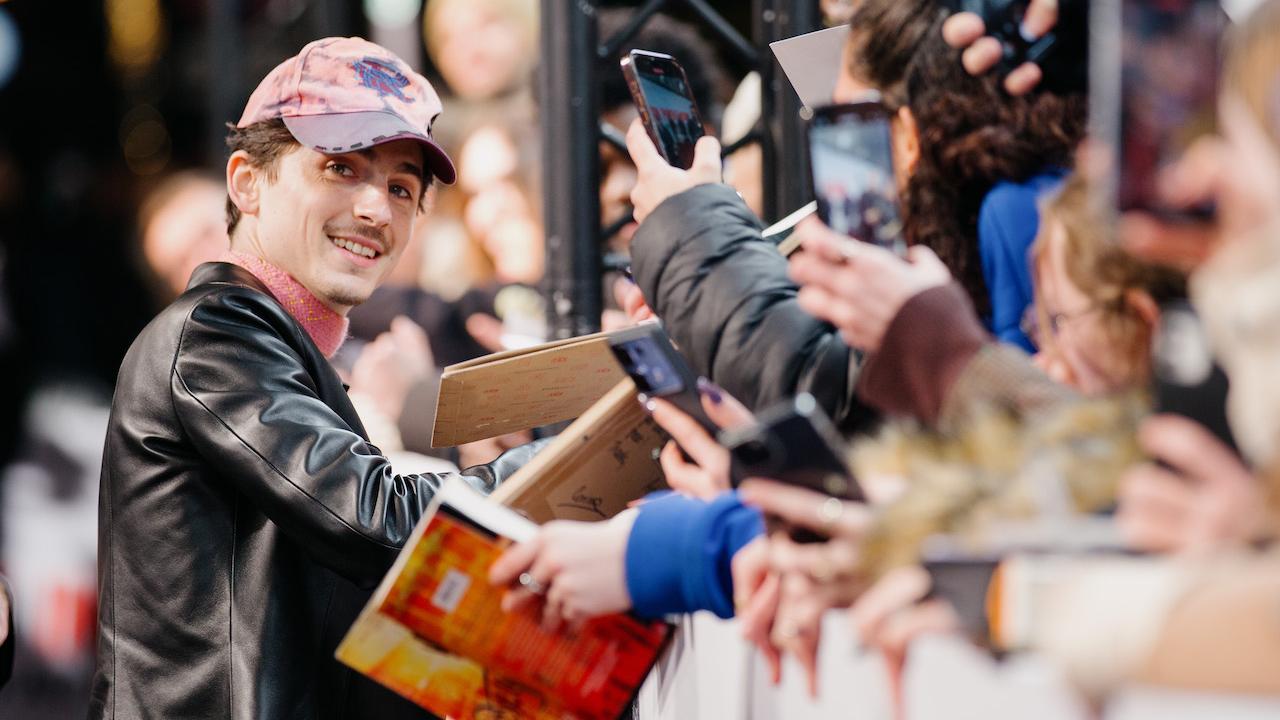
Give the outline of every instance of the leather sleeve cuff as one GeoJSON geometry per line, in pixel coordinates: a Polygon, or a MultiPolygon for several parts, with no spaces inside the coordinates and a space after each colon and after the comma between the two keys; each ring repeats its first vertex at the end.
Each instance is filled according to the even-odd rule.
{"type": "Polygon", "coordinates": [[[859,378],[857,394],[866,403],[889,415],[914,417],[927,424],[936,424],[946,398],[955,380],[980,349],[992,340],[978,321],[971,301],[959,285],[953,282],[917,294],[901,308],[888,327],[879,351],[868,356],[859,378]]]}

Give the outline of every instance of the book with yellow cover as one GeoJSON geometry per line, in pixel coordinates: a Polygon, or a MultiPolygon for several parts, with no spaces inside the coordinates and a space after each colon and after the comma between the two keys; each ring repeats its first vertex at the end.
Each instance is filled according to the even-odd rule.
{"type": "Polygon", "coordinates": [[[593,619],[574,632],[546,633],[540,629],[540,608],[530,607],[508,614],[499,607],[504,589],[490,586],[486,577],[491,564],[511,542],[530,538],[537,527],[511,510],[486,499],[456,477],[446,482],[377,591],[337,649],[336,658],[437,715],[464,720],[470,718],[532,718],[536,720],[611,719],[623,716],[668,638],[672,629],[663,622],[645,622],[624,614],[593,619]]]}
{"type": "Polygon", "coordinates": [[[450,366],[445,369],[441,378],[432,441],[433,447],[447,447],[576,418],[625,377],[609,346],[607,333],[598,333],[521,349],[497,353],[450,366]]]}

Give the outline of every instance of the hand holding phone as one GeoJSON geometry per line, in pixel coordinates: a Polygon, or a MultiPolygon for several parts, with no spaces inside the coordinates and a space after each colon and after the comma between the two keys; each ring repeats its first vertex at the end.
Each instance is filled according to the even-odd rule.
{"type": "Polygon", "coordinates": [[[863,501],[865,497],[845,460],[847,452],[843,441],[832,423],[811,395],[805,393],[770,408],[760,414],[756,424],[720,432],[720,442],[729,449],[741,478],[752,477],[770,478],[847,500],[863,501]]]}
{"type": "Polygon", "coordinates": [[[705,413],[698,390],[697,377],[658,322],[642,324],[610,335],[610,347],[622,368],[633,381],[642,400],[648,397],[657,397],[665,399],[693,418],[713,437],[719,432],[719,428],[705,413]]]}
{"type": "Polygon", "coordinates": [[[621,68],[647,133],[669,165],[687,170],[693,165],[695,144],[704,134],[704,125],[684,70],[670,55],[633,49],[621,62],[621,68]]]}
{"type": "Polygon", "coordinates": [[[897,194],[897,187],[889,123],[891,115],[877,97],[862,102],[827,106],[815,109],[807,127],[807,142],[811,171],[811,190],[815,198],[818,217],[833,231],[904,254],[906,248],[897,194]]]}

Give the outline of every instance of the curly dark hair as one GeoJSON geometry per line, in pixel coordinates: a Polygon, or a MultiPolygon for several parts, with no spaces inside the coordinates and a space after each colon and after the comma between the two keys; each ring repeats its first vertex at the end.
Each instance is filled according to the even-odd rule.
{"type": "Polygon", "coordinates": [[[854,51],[850,69],[854,76],[878,87],[891,111],[905,105],[914,117],[919,135],[920,156],[902,199],[908,243],[926,245],[936,252],[970,296],[981,315],[991,312],[989,294],[983,276],[977,238],[978,215],[986,195],[1000,181],[1022,182],[1049,168],[1071,168],[1075,147],[1085,134],[1087,105],[1082,95],[1060,96],[1042,90],[1023,97],[1010,97],[994,74],[975,79],[963,69],[959,51],[947,46],[940,29],[949,12],[934,0],[864,0],[851,21],[854,51]]]}
{"type": "Polygon", "coordinates": [[[1057,95],[1043,90],[1015,98],[1004,91],[1001,78],[991,75],[975,79],[963,69],[959,51],[948,46],[941,36],[941,19],[937,20],[906,71],[907,104],[915,118],[919,136],[920,156],[903,198],[904,213],[909,219],[908,242],[928,246],[939,256],[970,295],[979,313],[986,316],[991,310],[989,294],[983,276],[978,243],[978,218],[983,200],[999,181],[1023,182],[1049,168],[1071,169],[1076,148],[1086,132],[1088,103],[1083,95],[1057,95]]]}

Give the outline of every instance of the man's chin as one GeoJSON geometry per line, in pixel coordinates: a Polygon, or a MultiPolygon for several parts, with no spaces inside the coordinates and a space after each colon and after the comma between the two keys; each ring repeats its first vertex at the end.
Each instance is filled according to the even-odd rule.
{"type": "Polygon", "coordinates": [[[321,300],[330,307],[344,313],[368,300],[376,286],[363,286],[359,287],[341,286],[331,286],[319,294],[321,300]]]}

